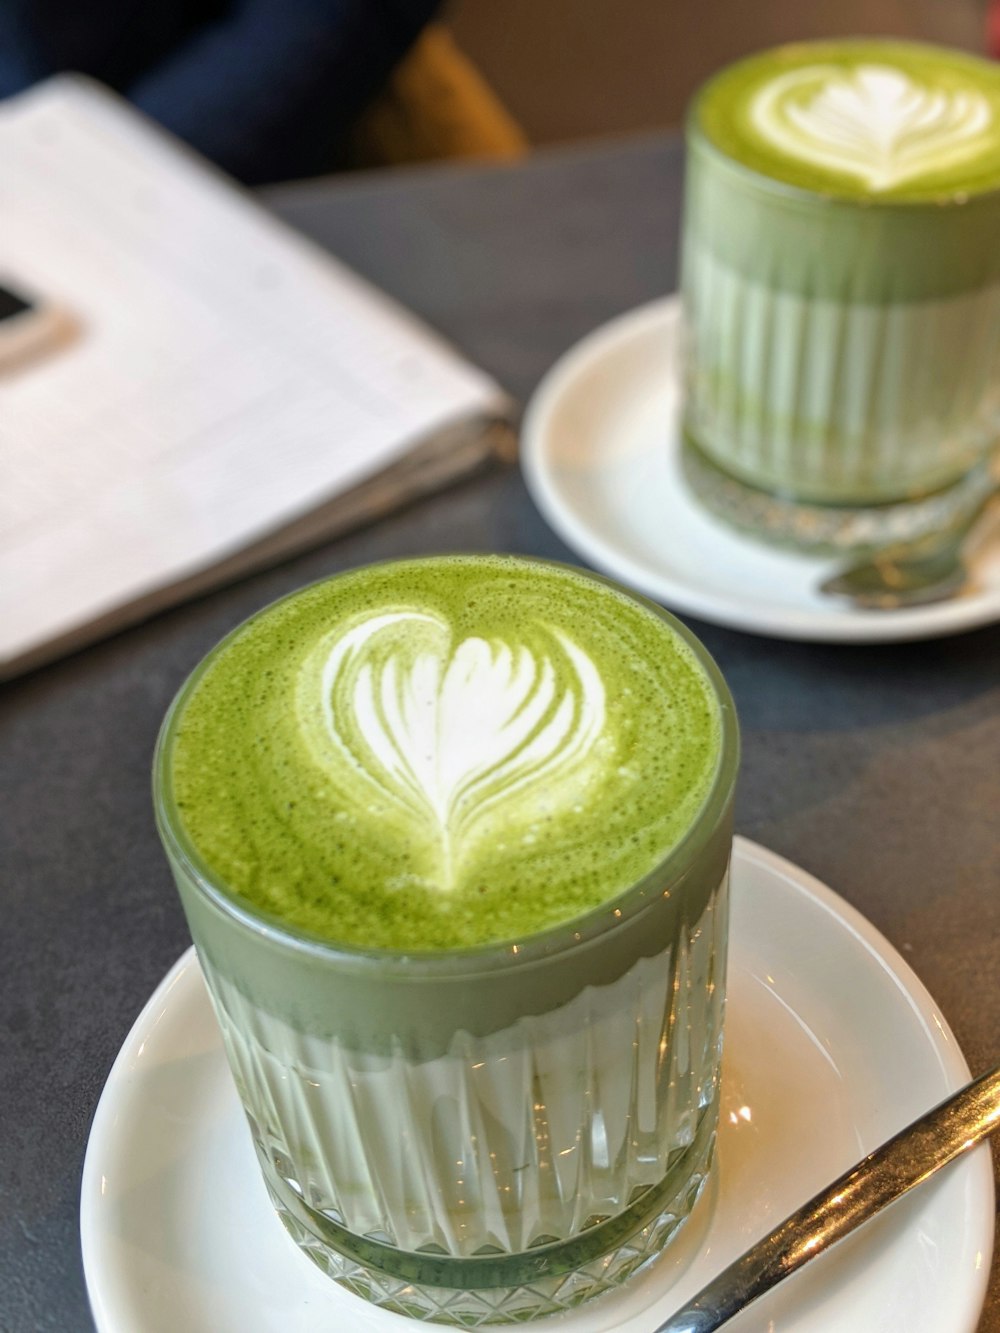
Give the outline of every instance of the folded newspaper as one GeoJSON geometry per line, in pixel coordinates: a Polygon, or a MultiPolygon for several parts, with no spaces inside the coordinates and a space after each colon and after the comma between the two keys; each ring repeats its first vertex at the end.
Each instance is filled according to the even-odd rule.
{"type": "Polygon", "coordinates": [[[276,219],[197,157],[98,85],[63,76],[0,104],[0,678],[16,674],[198,592],[352,528],[513,450],[509,400],[497,385],[393,301],[276,219]]]}

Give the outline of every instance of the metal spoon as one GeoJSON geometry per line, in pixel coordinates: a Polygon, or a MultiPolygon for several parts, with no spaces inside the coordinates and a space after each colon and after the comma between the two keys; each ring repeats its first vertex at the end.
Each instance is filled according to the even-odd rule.
{"type": "Polygon", "coordinates": [[[782,1222],[769,1235],[760,1240],[657,1329],[654,1333],[711,1333],[811,1259],[840,1240],[912,1188],[1000,1127],[1000,1064],[909,1125],[782,1222]]]}
{"type": "Polygon", "coordinates": [[[969,578],[969,571],[962,557],[962,551],[972,530],[1000,494],[1000,490],[994,488],[987,491],[958,527],[942,538],[938,537],[883,549],[870,558],[843,569],[819,584],[819,592],[848,598],[857,606],[864,609],[887,610],[927,604],[949,599],[964,588],[969,578]]]}

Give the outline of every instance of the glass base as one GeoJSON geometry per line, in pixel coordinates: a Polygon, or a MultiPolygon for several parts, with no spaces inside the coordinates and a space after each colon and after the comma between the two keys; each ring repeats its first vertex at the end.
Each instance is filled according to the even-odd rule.
{"type": "Polygon", "coordinates": [[[682,437],[682,472],[689,489],[704,507],[732,527],[764,542],[818,555],[860,554],[894,545],[905,545],[957,530],[996,484],[985,461],[948,487],[923,496],[876,504],[820,504],[803,501],[758,489],[722,470],[685,431],[682,437]]]}
{"type": "Polygon", "coordinates": [[[659,1254],[690,1215],[707,1181],[715,1146],[716,1106],[711,1106],[702,1117],[695,1138],[658,1186],[646,1190],[623,1214],[601,1222],[569,1240],[543,1244],[521,1254],[476,1255],[464,1259],[430,1252],[404,1253],[373,1238],[356,1237],[309,1207],[279,1174],[263,1152],[258,1153],[269,1194],[283,1224],[300,1248],[329,1276],[355,1294],[380,1307],[416,1319],[463,1328],[519,1323],[567,1310],[616,1287],[659,1254]]]}

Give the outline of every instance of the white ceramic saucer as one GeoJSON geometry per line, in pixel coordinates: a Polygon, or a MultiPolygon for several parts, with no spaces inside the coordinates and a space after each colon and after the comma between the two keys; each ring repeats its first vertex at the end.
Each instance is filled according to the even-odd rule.
{"type": "MultiPolygon", "coordinates": [[[[736,840],[723,1107],[716,1178],[679,1239],[651,1268],[614,1294],[539,1324],[566,1333],[650,1333],[673,1307],[796,1206],[874,1146],[968,1078],[966,1064],[934,1002],[904,961],[859,913],[804,872],[754,844],[736,840]]],[[[81,1210],[83,1257],[91,1304],[100,1333],[388,1333],[418,1327],[407,1319],[375,1310],[324,1277],[289,1239],[268,1204],[193,949],[175,965],[140,1015],[109,1076],[93,1125],[84,1170],[81,1210]]],[[[925,1185],[732,1322],[734,1333],[885,1333],[972,1333],[983,1299],[990,1265],[994,1197],[989,1151],[985,1145],[925,1185]]]]}
{"type": "Polygon", "coordinates": [[[835,570],[836,562],[777,550],[741,536],[698,507],[681,477],[677,421],[680,397],[678,354],[680,307],[676,296],[640,308],[603,326],[568,352],[545,377],[528,406],[522,431],[522,467],[529,490],[545,518],[566,543],[593,566],[680,612],[739,629],[783,638],[853,642],[905,640],[944,636],[1000,620],[1000,521],[970,551],[973,579],[968,594],[942,603],[899,611],[860,611],[816,591],[820,581],[835,570]]]}

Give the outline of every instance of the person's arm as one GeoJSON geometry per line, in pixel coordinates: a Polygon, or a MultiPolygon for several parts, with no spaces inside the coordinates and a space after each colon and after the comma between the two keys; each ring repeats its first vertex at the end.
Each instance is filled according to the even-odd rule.
{"type": "Polygon", "coordinates": [[[323,171],[344,132],[381,86],[436,10],[440,0],[236,0],[227,16],[201,30],[125,92],[135,104],[242,181],[254,183],[323,171]]]}

